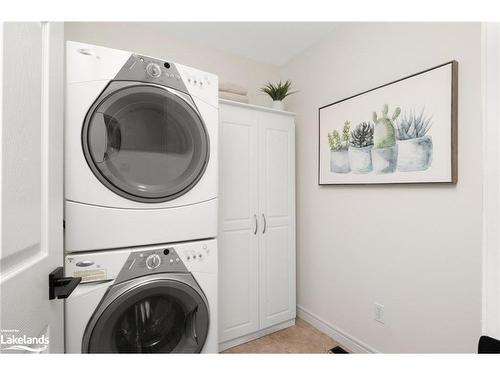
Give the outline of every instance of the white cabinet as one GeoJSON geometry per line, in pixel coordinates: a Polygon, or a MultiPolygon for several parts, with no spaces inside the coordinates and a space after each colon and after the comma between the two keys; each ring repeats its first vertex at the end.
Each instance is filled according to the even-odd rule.
{"type": "Polygon", "coordinates": [[[220,135],[221,143],[219,193],[220,199],[219,252],[219,336],[222,350],[294,323],[296,313],[295,288],[295,128],[293,114],[264,108],[220,100],[220,135]]]}
{"type": "Polygon", "coordinates": [[[219,116],[220,120],[220,146],[219,191],[220,202],[219,249],[219,322],[220,326],[219,337],[221,342],[236,337],[246,335],[259,329],[259,247],[258,222],[259,206],[258,195],[259,191],[258,178],[258,120],[253,111],[221,104],[219,116]]]}

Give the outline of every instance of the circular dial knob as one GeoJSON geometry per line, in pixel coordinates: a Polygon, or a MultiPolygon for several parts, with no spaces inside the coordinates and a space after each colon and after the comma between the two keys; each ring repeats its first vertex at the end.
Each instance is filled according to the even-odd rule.
{"type": "Polygon", "coordinates": [[[146,265],[148,269],[155,269],[160,266],[161,262],[161,258],[156,254],[151,254],[153,255],[149,255],[146,259],[146,265]]]}
{"type": "Polygon", "coordinates": [[[161,69],[159,65],[155,63],[150,63],[146,66],[146,70],[149,75],[154,78],[156,78],[160,76],[161,74],[161,69]]]}

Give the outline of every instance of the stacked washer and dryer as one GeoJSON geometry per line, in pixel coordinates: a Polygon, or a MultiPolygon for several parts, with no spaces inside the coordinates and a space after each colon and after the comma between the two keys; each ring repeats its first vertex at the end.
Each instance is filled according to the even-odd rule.
{"type": "Polygon", "coordinates": [[[180,353],[217,352],[217,187],[218,80],[216,76],[175,63],[133,53],[74,42],[67,42],[65,137],[65,276],[81,277],[82,281],[66,301],[66,351],[72,353],[180,353]]]}

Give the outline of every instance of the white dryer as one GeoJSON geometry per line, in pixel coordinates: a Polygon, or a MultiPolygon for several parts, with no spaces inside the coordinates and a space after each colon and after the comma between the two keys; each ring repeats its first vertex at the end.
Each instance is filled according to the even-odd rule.
{"type": "Polygon", "coordinates": [[[217,183],[218,81],[217,76],[175,63],[133,53],[74,42],[67,42],[67,67],[65,129],[65,250],[69,252],[84,251],[191,240],[215,237],[217,232],[217,183]]]}
{"type": "Polygon", "coordinates": [[[218,353],[217,304],[217,244],[215,240],[202,241],[127,249],[73,254],[65,256],[66,276],[81,277],[82,281],[66,300],[65,319],[66,353],[218,353]]]}

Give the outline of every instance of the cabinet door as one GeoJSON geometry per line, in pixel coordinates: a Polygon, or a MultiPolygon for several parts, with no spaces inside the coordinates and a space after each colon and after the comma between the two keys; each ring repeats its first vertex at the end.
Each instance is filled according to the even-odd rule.
{"type": "Polygon", "coordinates": [[[258,175],[257,171],[258,165],[257,149],[258,135],[257,117],[255,111],[221,104],[220,111],[220,135],[221,139],[219,191],[220,195],[219,226],[219,341],[224,342],[259,330],[258,249],[258,175]]]}
{"type": "Polygon", "coordinates": [[[270,113],[262,113],[259,128],[259,184],[260,228],[260,325],[263,329],[295,317],[296,310],[295,283],[295,180],[294,123],[292,117],[270,113]]]}

